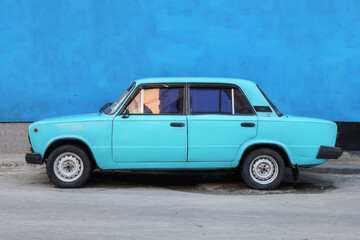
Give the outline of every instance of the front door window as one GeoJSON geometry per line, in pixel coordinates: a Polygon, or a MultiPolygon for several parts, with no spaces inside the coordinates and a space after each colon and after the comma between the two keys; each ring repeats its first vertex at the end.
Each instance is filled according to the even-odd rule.
{"type": "Polygon", "coordinates": [[[151,88],[141,89],[134,98],[127,108],[130,114],[148,114],[146,115],[177,114],[175,115],[183,114],[183,88],[170,87],[168,88],[151,88]]]}

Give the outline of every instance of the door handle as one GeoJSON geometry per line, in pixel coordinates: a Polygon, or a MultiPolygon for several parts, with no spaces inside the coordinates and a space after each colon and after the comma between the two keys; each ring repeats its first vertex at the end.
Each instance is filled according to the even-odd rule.
{"type": "Polygon", "coordinates": [[[170,123],[170,126],[173,127],[183,127],[186,125],[184,123],[174,122],[170,123]]]}
{"type": "Polygon", "coordinates": [[[245,127],[255,127],[255,123],[244,122],[240,124],[242,125],[240,126],[245,127]]]}

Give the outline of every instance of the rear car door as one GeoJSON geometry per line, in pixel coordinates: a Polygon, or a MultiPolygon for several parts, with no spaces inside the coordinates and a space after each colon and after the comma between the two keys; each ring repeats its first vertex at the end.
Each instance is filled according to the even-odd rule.
{"type": "Polygon", "coordinates": [[[256,136],[257,132],[257,117],[246,97],[238,86],[234,85],[220,84],[189,84],[188,89],[188,162],[230,162],[235,160],[235,156],[241,144],[247,140],[256,136]]]}
{"type": "Polygon", "coordinates": [[[128,162],[132,163],[147,162],[185,162],[187,159],[187,130],[186,117],[184,113],[185,105],[185,96],[184,84],[153,84],[149,85],[139,85],[123,110],[127,109],[129,114],[125,115],[120,115],[115,118],[113,124],[113,158],[115,162],[128,162]]]}

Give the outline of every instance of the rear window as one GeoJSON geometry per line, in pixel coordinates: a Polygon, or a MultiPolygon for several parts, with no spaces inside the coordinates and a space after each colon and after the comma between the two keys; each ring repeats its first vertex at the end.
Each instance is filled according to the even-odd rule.
{"type": "Polygon", "coordinates": [[[270,100],[267,96],[261,89],[257,84],[257,86],[258,88],[268,102],[275,112],[279,117],[283,116],[283,115],[277,108],[270,100]]]}

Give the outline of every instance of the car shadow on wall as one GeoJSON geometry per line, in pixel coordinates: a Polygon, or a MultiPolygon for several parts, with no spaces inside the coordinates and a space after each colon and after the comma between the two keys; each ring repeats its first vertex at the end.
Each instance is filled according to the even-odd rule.
{"type": "Polygon", "coordinates": [[[299,181],[295,182],[292,177],[291,171],[287,171],[282,184],[277,188],[273,190],[255,190],[248,187],[243,181],[239,173],[232,171],[183,171],[123,171],[117,170],[115,171],[94,171],[88,184],[83,187],[90,188],[163,188],[179,191],[218,195],[256,195],[275,194],[298,193],[319,193],[335,189],[332,183],[325,179],[320,174],[306,173],[301,173],[299,181]]]}

